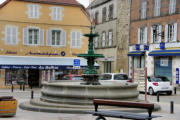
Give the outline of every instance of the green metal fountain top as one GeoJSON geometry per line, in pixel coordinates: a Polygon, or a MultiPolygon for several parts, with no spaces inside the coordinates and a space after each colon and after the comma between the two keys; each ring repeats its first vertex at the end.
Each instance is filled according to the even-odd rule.
{"type": "Polygon", "coordinates": [[[97,74],[97,72],[94,67],[95,59],[98,58],[102,58],[105,56],[102,54],[95,54],[94,51],[93,38],[99,36],[98,34],[95,34],[91,31],[93,31],[93,27],[91,26],[90,30],[91,28],[90,34],[85,34],[83,35],[89,38],[88,53],[89,54],[79,54],[76,56],[81,57],[83,57],[88,60],[87,61],[88,66],[84,73],[82,74],[93,75],[97,74]]]}

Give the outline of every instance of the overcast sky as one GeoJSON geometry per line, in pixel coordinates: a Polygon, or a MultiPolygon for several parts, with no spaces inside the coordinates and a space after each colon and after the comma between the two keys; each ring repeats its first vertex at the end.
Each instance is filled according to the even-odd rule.
{"type": "MultiPolygon", "coordinates": [[[[86,8],[88,6],[89,2],[89,0],[76,0],[85,6],[86,8]]],[[[6,0],[0,0],[0,4],[1,3],[6,0]]]]}

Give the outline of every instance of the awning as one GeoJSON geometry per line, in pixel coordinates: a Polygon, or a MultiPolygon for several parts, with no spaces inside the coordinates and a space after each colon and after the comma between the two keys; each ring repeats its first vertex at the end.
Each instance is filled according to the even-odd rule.
{"type": "MultiPolygon", "coordinates": [[[[0,69],[76,69],[79,67],[75,66],[74,65],[74,59],[79,59],[80,61],[80,69],[85,69],[87,66],[87,60],[83,58],[74,57],[38,57],[20,56],[0,56],[0,69]]],[[[100,66],[96,63],[95,62],[95,67],[97,68],[100,66]]]]}
{"type": "Polygon", "coordinates": [[[145,51],[130,51],[132,52],[128,52],[128,56],[141,56],[145,54],[145,51]]]}
{"type": "Polygon", "coordinates": [[[152,51],[147,55],[152,56],[180,56],[180,49],[176,50],[178,49],[174,50],[158,50],[152,51]]]}

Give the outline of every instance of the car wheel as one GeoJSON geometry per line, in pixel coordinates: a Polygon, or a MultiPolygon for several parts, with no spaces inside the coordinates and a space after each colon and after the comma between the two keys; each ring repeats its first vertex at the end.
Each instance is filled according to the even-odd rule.
{"type": "Polygon", "coordinates": [[[149,95],[153,95],[154,93],[154,92],[153,88],[149,88],[149,95]]]}
{"type": "Polygon", "coordinates": [[[169,95],[172,95],[172,91],[170,91],[166,93],[169,95]]]}
{"type": "Polygon", "coordinates": [[[95,119],[97,120],[107,120],[102,116],[100,116],[95,119]]]}

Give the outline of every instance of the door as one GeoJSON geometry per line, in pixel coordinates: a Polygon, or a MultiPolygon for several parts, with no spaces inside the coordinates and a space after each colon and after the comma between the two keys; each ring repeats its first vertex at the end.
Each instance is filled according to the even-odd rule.
{"type": "Polygon", "coordinates": [[[34,87],[35,86],[39,86],[39,70],[29,70],[28,73],[28,83],[29,85],[34,87]]]}

